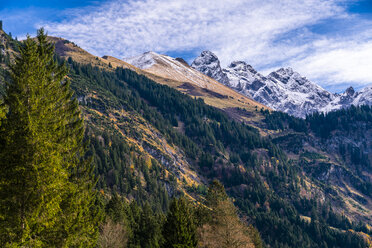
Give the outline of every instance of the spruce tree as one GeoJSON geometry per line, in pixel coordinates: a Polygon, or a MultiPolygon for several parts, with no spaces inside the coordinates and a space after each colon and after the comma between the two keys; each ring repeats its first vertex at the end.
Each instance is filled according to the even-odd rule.
{"type": "Polygon", "coordinates": [[[175,199],[171,202],[169,210],[166,221],[163,227],[163,232],[164,242],[163,247],[168,248],[188,248],[197,247],[196,228],[194,221],[193,212],[192,208],[185,198],[182,197],[178,199],[175,199]]]}
{"type": "Polygon", "coordinates": [[[39,29],[36,41],[28,37],[20,47],[20,55],[10,67],[11,80],[7,82],[4,98],[4,104],[7,108],[6,119],[2,122],[0,134],[0,247],[93,247],[98,234],[97,223],[100,219],[99,209],[95,209],[94,204],[96,197],[93,187],[95,183],[92,178],[92,168],[90,162],[85,158],[84,133],[84,126],[77,100],[73,96],[69,83],[66,79],[67,69],[64,65],[59,65],[54,58],[54,45],[49,43],[43,29],[39,29]]]}

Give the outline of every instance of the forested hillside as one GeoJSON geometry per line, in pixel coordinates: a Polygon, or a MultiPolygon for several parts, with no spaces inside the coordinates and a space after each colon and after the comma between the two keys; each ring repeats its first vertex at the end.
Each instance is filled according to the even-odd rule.
{"type": "MultiPolygon", "coordinates": [[[[158,247],[171,243],[183,242],[194,248],[199,241],[199,247],[219,247],[213,242],[216,231],[222,234],[238,229],[242,230],[236,238],[245,245],[235,247],[261,247],[259,235],[253,227],[257,227],[267,247],[367,247],[365,236],[372,233],[366,225],[369,221],[366,214],[359,216],[352,212],[354,219],[347,218],[341,211],[349,212],[347,207],[333,206],[332,191],[319,178],[318,170],[323,169],[321,165],[326,159],[299,146],[308,132],[313,132],[311,147],[334,147],[330,137],[341,137],[348,128],[350,136],[359,130],[340,116],[339,126],[328,127],[332,116],[312,115],[304,121],[276,113],[264,112],[267,121],[261,125],[276,132],[263,138],[256,128],[233,120],[225,112],[205,104],[202,99],[196,99],[167,86],[159,84],[132,70],[118,67],[114,70],[108,65],[99,67],[75,62],[72,58],[65,61],[57,56],[56,60],[61,64],[65,62],[68,69],[74,96],[80,103],[86,126],[85,137],[89,143],[87,155],[93,158],[93,172],[97,177],[98,203],[106,213],[107,221],[101,227],[100,245],[104,247],[111,238],[106,236],[115,230],[119,233],[116,239],[132,247],[158,247]],[[182,224],[186,229],[185,233],[174,233],[169,237],[184,237],[181,241],[166,237],[176,229],[183,214],[196,216],[182,224]],[[234,203],[239,209],[237,213],[228,197],[224,195],[224,189],[214,179],[221,181],[234,203]],[[221,229],[227,219],[231,224],[228,229],[221,229]],[[238,215],[246,224],[237,219],[238,215]],[[218,197],[212,194],[217,190],[218,197]],[[324,127],[319,129],[320,122],[324,127]]],[[[370,169],[370,161],[365,158],[366,150],[355,152],[345,143],[337,146],[345,161],[357,165],[353,168],[343,166],[354,176],[347,176],[356,189],[370,197],[370,183],[362,178],[370,169]]],[[[370,109],[360,108],[345,113],[361,112],[355,116],[359,125],[369,131],[370,109]]],[[[1,74],[6,78],[7,65],[1,74]]],[[[363,147],[370,150],[370,144],[366,143],[363,147]]],[[[333,114],[342,116],[344,111],[333,114]]],[[[228,243],[223,247],[232,247],[228,243]]]]}
{"type": "Polygon", "coordinates": [[[371,181],[372,165],[371,151],[372,129],[371,131],[372,110],[370,106],[364,106],[356,107],[352,106],[351,108],[336,111],[325,114],[315,113],[309,116],[304,120],[291,117],[290,116],[279,112],[271,113],[266,112],[266,122],[269,129],[278,131],[273,137],[273,141],[281,146],[314,182],[317,187],[325,188],[330,197],[332,203],[340,209],[348,209],[351,215],[358,219],[371,223],[371,198],[372,186],[371,181]]]}
{"type": "MultiPolygon", "coordinates": [[[[115,72],[109,72],[94,68],[89,65],[79,65],[70,60],[73,71],[80,73],[88,78],[87,81],[99,83],[101,87],[108,89],[112,94],[122,101],[121,107],[133,110],[141,116],[164,135],[168,142],[177,146],[184,152],[188,159],[192,170],[197,172],[207,183],[209,179],[217,178],[224,183],[228,191],[249,221],[258,227],[266,241],[272,244],[276,242],[278,247],[284,244],[292,246],[305,245],[316,247],[316,239],[322,239],[332,247],[333,241],[342,248],[346,244],[355,246],[359,242],[351,232],[344,233],[326,226],[331,225],[342,230],[347,230],[354,227],[347,219],[333,212],[330,206],[315,199],[309,200],[303,199],[300,194],[302,188],[298,174],[301,170],[289,161],[284,153],[267,138],[262,138],[254,128],[230,120],[227,115],[217,109],[207,106],[200,100],[195,100],[166,86],[160,85],[130,70],[118,68],[115,72]],[[310,223],[300,216],[314,217],[310,223]]],[[[203,185],[186,186],[186,191],[197,199],[205,190],[203,185]]],[[[189,180],[186,176],[177,178],[183,184],[189,180]]],[[[130,180],[123,178],[118,178],[119,184],[130,180]]],[[[79,93],[79,88],[75,88],[79,96],[85,99],[84,94],[79,93]]],[[[97,105],[99,111],[104,111],[106,107],[97,105]]],[[[100,178],[109,178],[104,173],[100,178]]],[[[88,108],[90,99],[86,99],[88,108]]],[[[117,175],[124,175],[118,171],[117,175]]]]}

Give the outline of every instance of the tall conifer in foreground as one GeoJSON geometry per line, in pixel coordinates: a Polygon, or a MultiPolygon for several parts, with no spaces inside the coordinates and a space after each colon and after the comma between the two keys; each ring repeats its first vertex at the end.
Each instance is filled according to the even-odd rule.
{"type": "Polygon", "coordinates": [[[196,228],[194,221],[194,216],[193,209],[184,197],[178,198],[180,199],[175,199],[171,202],[169,210],[166,221],[163,228],[163,232],[164,242],[163,247],[170,248],[190,248],[197,247],[196,228]]]}
{"type": "Polygon", "coordinates": [[[54,58],[54,45],[47,42],[47,37],[42,29],[38,31],[37,42],[29,37],[20,48],[20,55],[11,67],[11,81],[7,82],[4,103],[7,109],[6,117],[1,126],[0,133],[0,247],[93,247],[98,234],[97,225],[99,218],[99,211],[94,209],[95,194],[93,190],[92,171],[89,161],[84,159],[85,151],[83,143],[84,127],[77,101],[72,96],[72,92],[66,79],[67,70],[65,66],[58,65],[54,58]]]}

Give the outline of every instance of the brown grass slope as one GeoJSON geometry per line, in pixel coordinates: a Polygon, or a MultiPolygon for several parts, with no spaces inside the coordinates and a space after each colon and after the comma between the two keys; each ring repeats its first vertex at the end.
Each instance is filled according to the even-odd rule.
{"type": "Polygon", "coordinates": [[[138,68],[124,61],[111,56],[106,55],[102,57],[98,57],[91,54],[73,43],[61,38],[51,37],[49,39],[55,43],[56,51],[59,56],[66,59],[70,57],[76,62],[84,64],[90,64],[108,70],[112,70],[118,67],[128,68],[146,76],[158,83],[169,86],[191,96],[198,98],[202,98],[207,104],[226,111],[232,118],[244,121],[253,125],[257,126],[260,121],[264,118],[258,110],[262,109],[268,109],[267,107],[249,98],[234,91],[228,87],[206,76],[183,63],[171,58],[167,56],[161,55],[164,58],[152,67],[144,70],[138,68]],[[178,67],[182,70],[174,69],[178,67]],[[241,111],[242,108],[247,111],[241,111]]]}

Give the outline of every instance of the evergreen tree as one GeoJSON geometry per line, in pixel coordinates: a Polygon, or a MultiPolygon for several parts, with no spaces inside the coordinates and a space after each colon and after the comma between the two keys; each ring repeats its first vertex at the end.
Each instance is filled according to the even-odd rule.
{"type": "Polygon", "coordinates": [[[168,248],[188,248],[197,247],[196,231],[196,227],[194,223],[193,211],[190,205],[185,198],[182,197],[178,199],[175,199],[171,202],[169,211],[167,217],[166,221],[163,227],[163,232],[164,242],[163,247],[168,248]]]}
{"type": "Polygon", "coordinates": [[[99,209],[94,206],[96,196],[93,188],[95,183],[92,179],[92,168],[89,161],[85,157],[85,147],[83,143],[84,127],[77,101],[73,96],[69,83],[66,79],[67,68],[58,64],[54,59],[54,45],[47,42],[47,37],[43,29],[39,29],[36,41],[28,37],[20,48],[20,55],[10,67],[11,80],[7,83],[4,98],[4,104],[8,109],[6,117],[1,126],[0,139],[0,247],[94,247],[98,232],[97,224],[100,219],[99,209]]]}
{"type": "Polygon", "coordinates": [[[211,184],[208,189],[208,192],[206,198],[206,204],[211,208],[212,208],[216,207],[219,203],[219,202],[224,201],[228,199],[224,186],[218,180],[214,180],[211,184]]]}
{"type": "Polygon", "coordinates": [[[140,231],[139,236],[141,240],[140,242],[142,248],[156,248],[160,247],[160,243],[162,239],[161,230],[161,226],[162,216],[158,214],[154,214],[149,204],[147,202],[143,207],[140,220],[140,231]]]}

